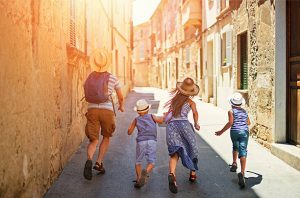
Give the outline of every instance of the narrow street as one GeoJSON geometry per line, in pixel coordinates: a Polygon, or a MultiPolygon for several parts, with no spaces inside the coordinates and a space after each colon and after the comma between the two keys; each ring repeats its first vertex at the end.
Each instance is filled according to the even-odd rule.
{"type": "Polygon", "coordinates": [[[169,191],[167,178],[168,170],[168,157],[167,148],[165,140],[165,127],[158,127],[158,146],[156,166],[153,171],[147,184],[142,189],[135,189],[132,182],[135,178],[135,172],[134,168],[135,158],[135,138],[136,134],[132,136],[127,136],[127,128],[131,121],[137,114],[133,110],[136,101],[141,98],[147,99],[152,105],[151,113],[157,114],[161,114],[161,108],[166,101],[167,93],[157,89],[147,88],[140,88],[135,91],[130,92],[126,99],[125,108],[125,113],[117,112],[117,129],[111,141],[110,147],[105,158],[104,165],[107,172],[103,175],[98,175],[93,171],[93,179],[90,181],[84,179],[83,174],[83,169],[86,158],[86,149],[87,141],[86,139],[68,163],[59,177],[45,195],[45,198],[70,197],[92,197],[110,198],[141,197],[157,198],[164,197],[272,197],[300,197],[299,181],[300,173],[283,162],[274,156],[266,149],[251,139],[249,143],[249,151],[248,164],[246,176],[246,189],[240,190],[237,184],[237,178],[236,173],[230,173],[228,164],[231,163],[231,144],[228,132],[220,137],[214,136],[214,131],[221,128],[226,121],[227,117],[225,111],[206,103],[201,102],[198,98],[193,99],[197,102],[201,128],[197,140],[199,148],[199,162],[198,181],[194,184],[189,183],[188,179],[189,171],[184,168],[180,162],[177,167],[177,182],[179,186],[179,192],[175,195],[169,191]]]}

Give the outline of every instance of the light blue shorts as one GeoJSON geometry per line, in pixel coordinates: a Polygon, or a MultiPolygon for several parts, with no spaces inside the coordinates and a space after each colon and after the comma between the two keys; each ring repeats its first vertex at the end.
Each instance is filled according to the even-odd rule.
{"type": "Polygon", "coordinates": [[[145,156],[148,164],[150,163],[154,164],[156,159],[156,152],[157,142],[154,140],[145,140],[147,141],[143,141],[137,142],[136,147],[136,164],[141,164],[145,156]]]}
{"type": "Polygon", "coordinates": [[[243,157],[247,157],[247,148],[249,136],[249,132],[245,130],[231,130],[230,132],[230,136],[232,141],[233,147],[233,151],[237,151],[239,153],[238,157],[240,158],[243,157]]]}

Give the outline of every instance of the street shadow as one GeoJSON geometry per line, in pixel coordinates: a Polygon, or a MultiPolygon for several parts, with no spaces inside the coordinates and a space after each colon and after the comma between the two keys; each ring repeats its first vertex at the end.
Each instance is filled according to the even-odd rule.
{"type": "Polygon", "coordinates": [[[263,179],[263,176],[261,174],[254,172],[250,171],[246,171],[246,172],[256,175],[256,177],[245,177],[247,186],[247,188],[252,188],[252,187],[261,183],[263,179]]]}

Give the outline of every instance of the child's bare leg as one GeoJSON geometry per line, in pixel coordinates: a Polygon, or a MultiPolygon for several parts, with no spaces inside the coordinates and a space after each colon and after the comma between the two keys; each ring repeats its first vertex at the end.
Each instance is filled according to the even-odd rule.
{"type": "Polygon", "coordinates": [[[150,173],[154,167],[154,164],[152,163],[148,163],[146,170],[148,174],[149,173],[150,173]]]}
{"type": "Polygon", "coordinates": [[[233,163],[236,163],[237,165],[238,152],[237,151],[233,151],[233,163]]]}
{"type": "Polygon", "coordinates": [[[174,154],[174,155],[170,157],[169,164],[169,168],[171,174],[172,172],[175,176],[176,167],[179,157],[177,153],[174,154]]]}
{"type": "Polygon", "coordinates": [[[137,164],[135,165],[136,173],[136,180],[138,181],[140,179],[141,175],[142,168],[141,164],[137,164]]]}
{"type": "Polygon", "coordinates": [[[240,157],[241,171],[241,172],[244,176],[246,165],[246,157],[240,157]]]}

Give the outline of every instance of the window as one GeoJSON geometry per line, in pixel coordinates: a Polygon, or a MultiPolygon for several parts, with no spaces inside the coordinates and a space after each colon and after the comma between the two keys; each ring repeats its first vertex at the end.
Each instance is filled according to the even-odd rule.
{"type": "Polygon", "coordinates": [[[221,61],[222,66],[226,66],[231,65],[232,54],[231,43],[232,42],[231,31],[228,31],[222,34],[221,49],[221,61]]]}
{"type": "Polygon", "coordinates": [[[247,32],[246,32],[239,35],[238,36],[238,88],[243,90],[247,90],[248,88],[248,56],[247,37],[247,32]]]}
{"type": "Polygon", "coordinates": [[[115,49],[115,64],[117,77],[119,77],[119,67],[118,62],[119,64],[118,57],[118,51],[119,50],[115,49]]]}
{"type": "Polygon", "coordinates": [[[140,46],[140,50],[139,54],[140,56],[140,60],[144,60],[145,56],[144,58],[144,43],[141,43],[140,46]]]}
{"type": "Polygon", "coordinates": [[[226,57],[227,65],[230,65],[231,63],[232,55],[231,46],[232,40],[231,31],[227,31],[226,34],[226,57]]]}
{"type": "Polygon", "coordinates": [[[227,65],[226,52],[226,33],[224,33],[222,34],[221,43],[221,62],[222,66],[226,66],[227,65]]]}
{"type": "Polygon", "coordinates": [[[143,30],[140,30],[140,38],[143,38],[143,30]]]}
{"type": "Polygon", "coordinates": [[[71,46],[76,47],[76,35],[75,20],[75,0],[71,0],[70,3],[70,44],[71,46]]]}
{"type": "Polygon", "coordinates": [[[190,67],[190,47],[186,47],[185,52],[186,50],[186,68],[189,69],[190,67]]]}

